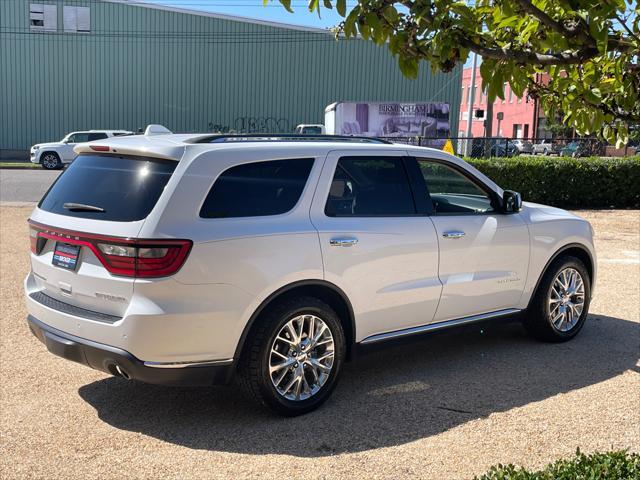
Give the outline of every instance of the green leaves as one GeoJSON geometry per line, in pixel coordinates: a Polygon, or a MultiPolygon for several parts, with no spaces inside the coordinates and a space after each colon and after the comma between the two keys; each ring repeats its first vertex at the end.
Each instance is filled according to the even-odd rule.
{"type": "Polygon", "coordinates": [[[476,477],[477,480],[553,480],[576,479],[628,479],[637,478],[640,473],[640,455],[623,451],[615,451],[604,453],[594,453],[586,456],[577,449],[575,457],[570,459],[562,459],[546,466],[542,471],[531,471],[512,465],[500,465],[494,466],[486,473],[480,477],[476,477]]]}
{"type": "MultiPolygon", "coordinates": [[[[293,11],[291,8],[291,0],[279,0],[280,2],[283,6],[288,12],[293,13],[293,11]]],[[[263,0],[263,4],[266,5],[269,1],[270,0],[263,0]]]]}
{"type": "MultiPolygon", "coordinates": [[[[504,97],[504,86],[507,82],[518,96],[529,94],[539,99],[547,118],[562,119],[568,127],[580,133],[598,133],[604,138],[618,143],[627,141],[630,123],[640,123],[640,4],[632,0],[529,0],[478,0],[472,4],[462,0],[360,0],[348,12],[346,0],[309,0],[310,11],[334,7],[344,19],[339,28],[346,38],[359,36],[381,45],[386,43],[391,54],[397,57],[399,67],[406,76],[414,78],[418,75],[420,61],[428,61],[432,69],[447,72],[466,60],[473,50],[482,56],[481,75],[490,101],[504,97]]],[[[278,0],[290,12],[291,0],[278,0]]]]}

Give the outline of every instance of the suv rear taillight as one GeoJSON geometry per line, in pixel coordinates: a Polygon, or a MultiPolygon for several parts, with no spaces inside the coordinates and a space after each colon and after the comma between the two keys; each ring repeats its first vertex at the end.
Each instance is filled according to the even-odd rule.
{"type": "Polygon", "coordinates": [[[40,255],[48,239],[76,245],[84,246],[90,249],[108,271],[114,275],[138,278],[153,278],[169,276],[177,272],[183,265],[193,244],[191,240],[165,239],[135,239],[97,235],[81,232],[60,229],[48,226],[29,220],[31,251],[36,255],[40,255]]]}

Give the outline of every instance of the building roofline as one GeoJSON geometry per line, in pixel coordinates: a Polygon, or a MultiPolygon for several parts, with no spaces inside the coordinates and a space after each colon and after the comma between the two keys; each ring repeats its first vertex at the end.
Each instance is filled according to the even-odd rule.
{"type": "Polygon", "coordinates": [[[159,4],[146,2],[143,0],[101,0],[101,2],[118,4],[164,11],[207,17],[243,23],[249,23],[276,28],[301,31],[311,33],[334,34],[326,29],[269,21],[240,16],[225,14],[199,10],[182,8],[159,4]]]}

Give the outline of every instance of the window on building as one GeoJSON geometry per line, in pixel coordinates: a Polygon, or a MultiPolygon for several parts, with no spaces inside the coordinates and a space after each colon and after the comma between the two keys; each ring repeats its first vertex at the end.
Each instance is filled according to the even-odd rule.
{"type": "Polygon", "coordinates": [[[65,6],[63,7],[64,27],[64,32],[73,32],[86,33],[90,32],[90,7],[65,6]]]}
{"type": "Polygon", "coordinates": [[[415,214],[416,211],[407,175],[405,171],[403,159],[399,157],[344,157],[339,160],[331,185],[325,209],[326,215],[333,217],[359,216],[363,217],[380,216],[392,217],[415,214]]]}
{"type": "Polygon", "coordinates": [[[513,91],[511,87],[509,85],[509,103],[513,103],[513,91]]]}
{"type": "Polygon", "coordinates": [[[293,159],[247,163],[230,168],[220,175],[209,192],[200,211],[200,218],[223,218],[265,216],[283,214],[291,210],[298,201],[302,193],[314,162],[312,158],[306,159],[293,159]]]}
{"type": "Polygon", "coordinates": [[[513,124],[512,133],[512,137],[515,138],[522,138],[522,125],[518,124],[513,124]]]}
{"type": "Polygon", "coordinates": [[[506,82],[505,82],[503,86],[504,95],[505,99],[502,100],[502,104],[506,103],[505,102],[508,85],[506,82]]]}
{"type": "Polygon", "coordinates": [[[470,84],[467,88],[467,104],[471,103],[470,102],[471,96],[471,86],[470,84]]]}
{"type": "Polygon", "coordinates": [[[37,31],[57,31],[57,9],[56,5],[42,4],[30,4],[30,29],[37,31]]]}

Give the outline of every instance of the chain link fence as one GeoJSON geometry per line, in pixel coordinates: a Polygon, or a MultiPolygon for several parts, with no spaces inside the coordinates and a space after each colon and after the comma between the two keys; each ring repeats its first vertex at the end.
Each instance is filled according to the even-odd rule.
{"type": "Polygon", "coordinates": [[[619,149],[607,144],[596,138],[530,138],[480,137],[461,137],[441,138],[416,136],[412,137],[396,137],[379,137],[392,142],[443,149],[448,141],[450,141],[455,154],[471,158],[494,157],[511,157],[519,155],[548,155],[574,157],[573,158],[595,156],[620,157],[636,155],[640,150],[631,144],[619,149]]]}

